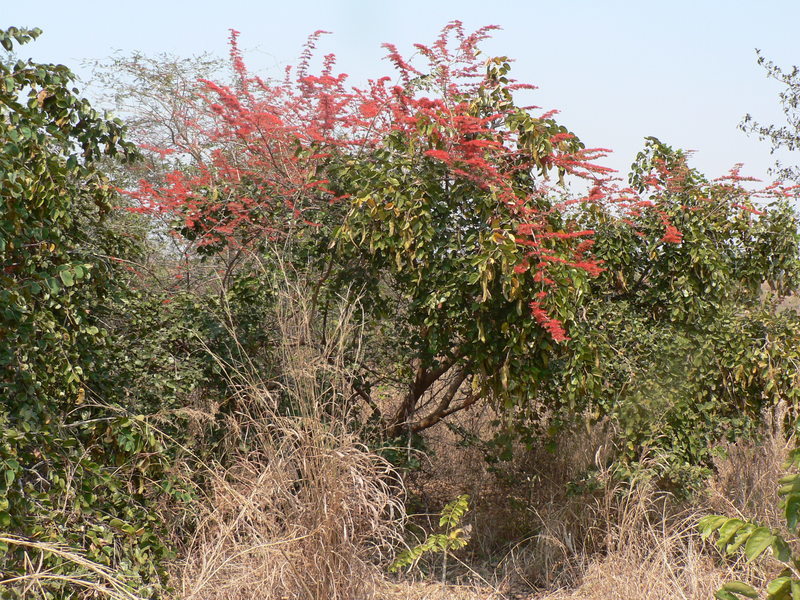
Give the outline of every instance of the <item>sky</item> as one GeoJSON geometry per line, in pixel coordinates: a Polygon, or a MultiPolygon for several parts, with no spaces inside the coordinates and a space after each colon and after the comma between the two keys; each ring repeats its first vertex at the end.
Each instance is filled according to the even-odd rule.
{"type": "MultiPolygon", "coordinates": [[[[335,52],[339,66],[356,84],[392,72],[381,43],[394,42],[406,56],[413,53],[413,42],[430,43],[444,24],[458,18],[470,30],[488,24],[502,27],[484,46],[484,54],[514,58],[513,77],[539,87],[524,103],[559,110],[558,120],[578,135],[587,146],[613,149],[605,163],[624,174],[647,136],[655,136],[674,147],[695,151],[691,163],[712,178],[725,174],[736,162],[746,164],[742,173],[768,180],[768,168],[775,162],[768,143],[746,135],[736,127],[747,112],[764,123],[784,123],[777,95],[781,89],[756,62],[755,47],[783,68],[800,63],[800,0],[763,1],[717,0],[671,1],[572,0],[528,1],[492,0],[402,0],[398,1],[238,0],[172,0],[124,2],[77,0],[0,0],[0,29],[12,25],[42,28],[43,37],[19,50],[20,57],[66,64],[82,76],[89,74],[82,62],[109,57],[114,52],[189,56],[207,52],[226,57],[228,29],[241,31],[240,43],[251,71],[277,75],[296,59],[307,36],[318,28],[333,32],[318,45],[321,53],[335,52]]],[[[800,156],[785,155],[784,162],[800,164],[800,156]]]]}

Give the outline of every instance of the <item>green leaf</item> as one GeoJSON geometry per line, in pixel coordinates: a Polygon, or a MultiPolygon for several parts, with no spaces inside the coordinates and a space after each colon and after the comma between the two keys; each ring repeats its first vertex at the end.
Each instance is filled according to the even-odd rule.
{"type": "Polygon", "coordinates": [[[49,290],[51,294],[58,294],[61,290],[61,285],[55,277],[48,277],[45,281],[49,290]]]}
{"type": "Polygon", "coordinates": [[[756,558],[768,548],[772,545],[776,538],[769,529],[762,527],[757,527],[749,537],[745,545],[744,552],[748,562],[750,562],[756,558]]]}
{"type": "Polygon", "coordinates": [[[788,496],[785,501],[785,515],[788,529],[794,533],[797,529],[798,520],[800,520],[800,495],[793,494],[788,496]]]}
{"type": "Polygon", "coordinates": [[[782,485],[779,489],[779,495],[787,495],[796,492],[800,492],[800,474],[792,474],[781,478],[778,482],[782,485]]]}
{"type": "Polygon", "coordinates": [[[711,533],[723,525],[728,519],[728,517],[721,515],[710,515],[700,519],[698,523],[698,528],[701,532],[702,539],[707,539],[711,533]]]}
{"type": "Polygon", "coordinates": [[[68,270],[63,270],[59,272],[59,276],[64,285],[68,287],[74,285],[74,281],[72,272],[68,270]]]}
{"type": "Polygon", "coordinates": [[[724,550],[733,536],[746,524],[740,519],[733,518],[725,522],[720,528],[719,535],[719,539],[717,543],[717,547],[724,550]]]}
{"type": "Polygon", "coordinates": [[[441,513],[439,524],[439,526],[456,527],[460,522],[463,517],[469,510],[469,495],[463,494],[456,499],[445,505],[441,513]]]}
{"type": "Polygon", "coordinates": [[[792,555],[791,550],[786,541],[781,537],[776,535],[772,546],[773,554],[777,560],[787,563],[791,561],[792,555]]]}
{"type": "Polygon", "coordinates": [[[747,522],[735,535],[733,540],[729,542],[728,546],[725,550],[727,554],[734,554],[741,546],[746,543],[757,527],[747,522]]]}
{"type": "Polygon", "coordinates": [[[758,592],[751,586],[742,582],[736,581],[729,582],[722,586],[721,590],[723,590],[731,592],[751,598],[755,598],[758,596],[758,592]]]}
{"type": "Polygon", "coordinates": [[[769,598],[773,598],[786,591],[790,587],[791,581],[791,577],[787,576],[781,576],[770,581],[767,585],[766,590],[769,598]]]}

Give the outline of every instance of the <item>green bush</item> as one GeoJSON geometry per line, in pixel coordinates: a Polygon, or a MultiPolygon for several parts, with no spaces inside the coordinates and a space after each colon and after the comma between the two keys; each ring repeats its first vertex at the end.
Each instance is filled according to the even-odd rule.
{"type": "MultiPolygon", "coordinates": [[[[165,577],[163,560],[170,553],[159,537],[160,523],[151,500],[153,476],[163,473],[162,445],[146,418],[123,409],[111,410],[99,405],[88,384],[108,344],[114,343],[97,309],[113,295],[118,267],[109,257],[121,255],[133,242],[106,226],[116,218],[111,209],[116,192],[102,170],[105,159],[131,159],[136,151],[125,141],[122,123],[101,116],[74,90],[74,77],[66,67],[16,60],[9,53],[0,60],[0,265],[0,432],[0,530],[18,538],[73,548],[97,564],[109,566],[146,595],[158,596],[165,577]]],[[[69,575],[74,564],[42,550],[42,563],[29,546],[2,547],[0,570],[4,575],[32,576],[31,569],[47,570],[50,575],[69,575]]],[[[0,43],[8,51],[37,37],[40,31],[11,28],[0,32],[0,43]]],[[[60,598],[79,593],[58,577],[40,582],[45,597],[60,598]]],[[[23,579],[2,589],[6,597],[23,597],[29,580],[23,579]]]]}

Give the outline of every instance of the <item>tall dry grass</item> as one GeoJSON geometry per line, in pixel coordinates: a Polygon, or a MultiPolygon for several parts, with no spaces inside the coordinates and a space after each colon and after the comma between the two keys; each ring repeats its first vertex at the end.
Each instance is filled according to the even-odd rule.
{"type": "Polygon", "coordinates": [[[778,530],[786,523],[777,498],[778,479],[785,474],[790,451],[795,445],[794,437],[787,434],[785,427],[789,410],[787,403],[781,403],[769,410],[765,411],[757,442],[746,440],[723,444],[720,448],[720,455],[714,461],[715,473],[708,483],[708,502],[710,511],[728,516],[754,520],[778,530]]]}
{"type": "Polygon", "coordinates": [[[333,315],[329,313],[325,330],[321,332],[305,287],[287,281],[278,303],[276,319],[281,338],[276,353],[281,378],[266,384],[244,364],[223,366],[240,385],[233,412],[228,417],[227,462],[211,464],[205,474],[209,482],[202,497],[194,506],[198,524],[174,569],[177,595],[181,600],[362,599],[376,597],[384,588],[381,566],[401,539],[404,518],[403,491],[389,463],[363,446],[359,432],[351,427],[358,417],[349,392],[350,367],[359,354],[358,302],[343,297],[333,315]]]}
{"type": "MultiPolygon", "coordinates": [[[[557,441],[557,451],[519,448],[519,456],[493,476],[482,465],[480,474],[465,472],[472,468],[474,447],[463,450],[468,460],[461,460],[457,444],[449,433],[431,432],[430,446],[438,449],[431,472],[432,480],[421,489],[434,495],[440,487],[452,493],[465,484],[473,495],[473,539],[469,546],[478,562],[472,564],[494,591],[517,598],[526,597],[554,600],[577,599],[710,598],[724,582],[741,579],[759,588],[776,571],[777,565],[768,558],[747,565],[743,560],[722,557],[711,543],[702,541],[695,525],[704,514],[718,513],[755,519],[777,528],[783,523],[776,490],[792,440],[785,436],[786,407],[779,406],[765,416],[757,440],[722,445],[704,495],[688,503],[658,489],[654,481],[643,475],[633,481],[621,482],[608,467],[615,459],[613,423],[601,423],[586,430],[566,431],[557,441]],[[568,490],[567,483],[578,481],[585,473],[593,473],[584,490],[568,490]],[[497,561],[504,539],[508,545],[501,561],[497,561]]],[[[653,457],[650,471],[658,472],[657,457],[653,457]]]]}
{"type": "Polygon", "coordinates": [[[698,520],[706,513],[720,513],[758,522],[780,530],[785,523],[777,496],[778,478],[784,474],[787,456],[795,441],[785,430],[787,407],[781,404],[765,414],[757,442],[746,440],[722,445],[720,455],[715,461],[715,474],[709,481],[705,497],[683,506],[668,496],[655,492],[647,482],[635,483],[621,494],[607,494],[598,515],[606,536],[605,551],[590,560],[577,586],[544,596],[547,600],[598,599],[632,600],[642,598],[669,598],[696,600],[711,598],[723,583],[735,580],[747,582],[760,590],[782,567],[768,555],[753,563],[746,563],[742,557],[724,558],[708,543],[702,541],[696,528],[698,520]]]}
{"type": "Polygon", "coordinates": [[[0,542],[6,546],[24,551],[25,571],[8,577],[0,572],[0,597],[5,597],[13,589],[16,595],[12,597],[37,598],[52,598],[54,588],[65,594],[78,594],[82,597],[103,598],[110,600],[143,600],[123,579],[106,566],[95,562],[85,557],[81,551],[58,544],[26,539],[15,536],[0,535],[0,542]],[[60,566],[56,569],[51,561],[46,559],[56,559],[60,566]]]}
{"type": "Polygon", "coordinates": [[[679,508],[670,497],[657,492],[647,480],[642,480],[627,484],[621,484],[608,489],[595,504],[586,507],[596,521],[596,527],[604,539],[603,547],[593,554],[574,556],[575,561],[582,571],[573,584],[543,596],[549,600],[600,599],[630,600],[645,598],[662,598],[694,600],[711,598],[720,585],[736,574],[736,578],[752,580],[751,576],[722,565],[700,538],[695,527],[699,514],[695,507],[679,508]]]}

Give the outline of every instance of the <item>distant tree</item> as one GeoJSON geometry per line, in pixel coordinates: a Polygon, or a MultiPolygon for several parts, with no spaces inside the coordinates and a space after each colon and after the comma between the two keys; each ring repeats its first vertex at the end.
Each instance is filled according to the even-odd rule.
{"type": "Polygon", "coordinates": [[[89,88],[97,94],[97,103],[106,106],[125,121],[130,141],[139,145],[145,155],[158,154],[159,149],[181,149],[186,156],[199,162],[208,145],[208,136],[203,134],[212,123],[209,105],[201,101],[205,94],[204,81],[212,79],[218,81],[225,77],[226,61],[207,54],[185,58],[164,54],[153,57],[135,52],[128,56],[117,54],[108,59],[88,63],[92,70],[89,88]]]}
{"type": "MultiPolygon", "coordinates": [[[[785,125],[765,124],[755,120],[751,114],[747,114],[740,125],[741,130],[757,135],[761,140],[768,140],[771,145],[771,153],[781,150],[796,151],[800,148],[800,68],[793,66],[790,71],[782,69],[772,61],[763,56],[760,50],[757,50],[757,61],[765,70],[768,77],[777,81],[784,85],[785,89],[780,92],[779,97],[782,110],[786,118],[785,125]]],[[[796,181],[800,181],[800,165],[786,165],[776,160],[775,175],[780,178],[796,181]]]]}

